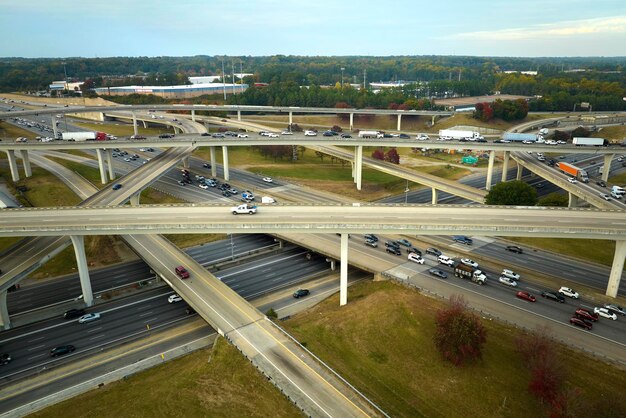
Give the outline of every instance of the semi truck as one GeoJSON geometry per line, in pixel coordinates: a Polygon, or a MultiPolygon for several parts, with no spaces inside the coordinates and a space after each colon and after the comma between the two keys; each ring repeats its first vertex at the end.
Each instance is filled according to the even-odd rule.
{"type": "Polygon", "coordinates": [[[487,279],[486,275],[480,270],[468,265],[464,264],[460,262],[455,262],[453,266],[455,276],[461,278],[466,278],[480,285],[485,284],[487,279]]]}
{"type": "Polygon", "coordinates": [[[556,167],[562,172],[568,174],[585,183],[588,183],[589,181],[588,175],[586,171],[572,164],[565,162],[557,162],[556,167]]]}
{"type": "Polygon", "coordinates": [[[363,130],[358,133],[359,138],[383,138],[384,134],[378,131],[363,130]]]}
{"type": "Polygon", "coordinates": [[[603,138],[594,138],[578,137],[574,137],[572,141],[573,144],[577,146],[608,146],[608,140],[607,140],[603,138]]]}
{"type": "Polygon", "coordinates": [[[107,134],[104,132],[65,132],[61,134],[63,140],[80,142],[90,140],[107,140],[107,134]]]}
{"type": "Polygon", "coordinates": [[[485,138],[478,132],[474,131],[456,130],[445,129],[439,131],[439,137],[446,139],[459,140],[463,139],[471,141],[481,140],[485,138]]]}
{"type": "Polygon", "coordinates": [[[536,134],[514,133],[510,133],[508,132],[503,135],[502,139],[505,140],[516,142],[536,142],[538,139],[538,135],[536,134]]]}

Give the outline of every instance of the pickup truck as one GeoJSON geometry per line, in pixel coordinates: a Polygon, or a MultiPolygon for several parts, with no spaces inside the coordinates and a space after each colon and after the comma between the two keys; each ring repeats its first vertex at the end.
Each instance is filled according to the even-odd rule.
{"type": "Polygon", "coordinates": [[[256,213],[257,211],[257,206],[248,204],[242,204],[231,208],[231,211],[233,215],[242,214],[246,214],[246,213],[251,215],[256,213]]]}

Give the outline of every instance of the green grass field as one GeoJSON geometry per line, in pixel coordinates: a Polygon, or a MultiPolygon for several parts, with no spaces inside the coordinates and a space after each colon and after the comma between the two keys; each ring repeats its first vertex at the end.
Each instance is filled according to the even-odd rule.
{"type": "Polygon", "coordinates": [[[2,121],[0,121],[0,138],[7,141],[14,141],[15,138],[20,137],[25,137],[30,139],[34,139],[37,135],[32,132],[2,121]]]}
{"type": "MultiPolygon", "coordinates": [[[[131,124],[122,124],[124,123],[116,124],[106,123],[106,124],[94,122],[85,122],[73,121],[72,124],[79,126],[88,130],[97,131],[103,131],[109,134],[117,136],[130,136],[134,134],[133,125],[131,124]]],[[[162,125],[162,127],[152,127],[144,128],[142,123],[138,121],[138,133],[141,135],[157,135],[166,132],[172,132],[172,128],[162,125]]]]}

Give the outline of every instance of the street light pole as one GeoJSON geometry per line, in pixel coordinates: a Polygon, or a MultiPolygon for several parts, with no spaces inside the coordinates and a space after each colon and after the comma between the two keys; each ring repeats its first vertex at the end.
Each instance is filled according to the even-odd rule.
{"type": "Polygon", "coordinates": [[[408,195],[409,189],[408,184],[408,180],[406,181],[405,196],[405,204],[409,203],[408,202],[408,195]]]}
{"type": "Polygon", "coordinates": [[[343,67],[341,67],[341,88],[343,93],[343,84],[344,76],[343,76],[345,68],[343,67]]]}
{"type": "Polygon", "coordinates": [[[231,251],[231,260],[234,261],[234,246],[233,239],[233,235],[232,233],[228,235],[230,235],[231,251]]]}

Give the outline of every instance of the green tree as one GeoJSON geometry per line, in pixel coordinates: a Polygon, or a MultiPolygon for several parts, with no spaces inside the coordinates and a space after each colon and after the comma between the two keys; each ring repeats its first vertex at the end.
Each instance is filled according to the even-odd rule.
{"type": "Polygon", "coordinates": [[[537,202],[537,192],[533,187],[521,181],[512,181],[496,184],[489,192],[486,197],[486,204],[491,205],[502,205],[525,206],[534,206],[537,202]]]}
{"type": "Polygon", "coordinates": [[[568,207],[568,199],[567,195],[560,194],[555,192],[553,192],[544,197],[538,201],[537,206],[560,207],[568,207]]]}

